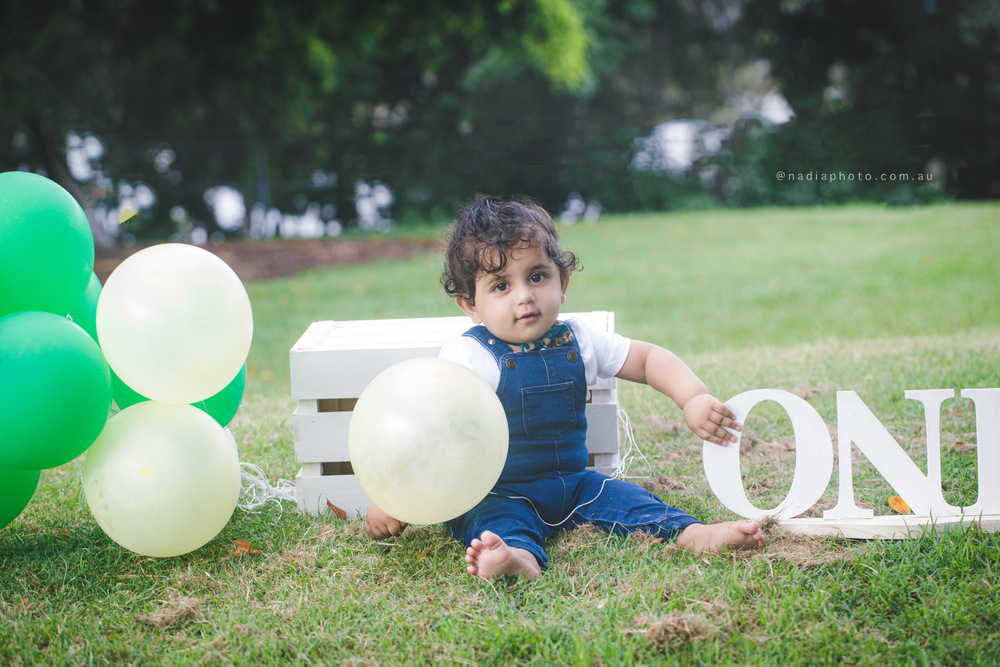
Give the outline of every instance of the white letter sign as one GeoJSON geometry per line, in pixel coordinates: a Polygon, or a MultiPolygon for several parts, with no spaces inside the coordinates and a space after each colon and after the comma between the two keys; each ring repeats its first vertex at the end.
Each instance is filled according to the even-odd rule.
{"type": "Polygon", "coordinates": [[[1000,514],[1000,389],[963,389],[961,393],[962,397],[972,399],[976,407],[978,467],[978,499],[975,504],[965,509],[966,514],[974,516],[982,514],[1000,514]]]}
{"type": "Polygon", "coordinates": [[[941,516],[961,513],[960,508],[949,504],[944,500],[941,485],[940,458],[940,405],[946,399],[954,396],[954,390],[929,390],[925,391],[906,391],[906,397],[924,402],[926,423],[928,474],[924,475],[854,391],[837,391],[839,465],[840,471],[838,505],[824,512],[824,518],[865,518],[873,516],[873,510],[860,508],[854,503],[851,444],[855,445],[916,514],[941,516]]]}
{"type": "Polygon", "coordinates": [[[745,392],[731,399],[726,405],[736,414],[736,421],[742,424],[752,408],[761,401],[772,400],[784,408],[792,422],[796,444],[796,462],[792,485],[784,501],[772,510],[763,510],[751,504],[744,491],[740,471],[740,439],[723,447],[704,440],[703,454],[704,466],[709,484],[715,494],[727,508],[745,517],[775,516],[785,518],[794,517],[814,505],[823,494],[832,474],[832,442],[826,426],[818,412],[805,400],[789,392],[773,389],[762,389],[745,392]]]}
{"type": "Polygon", "coordinates": [[[742,424],[753,407],[768,399],[782,406],[792,422],[796,447],[796,460],[792,483],[786,498],[773,510],[755,507],[747,497],[740,472],[740,440],[746,432],[736,433],[738,440],[723,447],[704,440],[703,449],[704,468],[710,488],[724,506],[745,518],[778,517],[783,528],[795,532],[862,538],[879,537],[900,538],[930,527],[945,528],[975,522],[985,531],[1000,531],[1000,389],[962,389],[961,396],[975,402],[978,464],[978,498],[975,504],[962,508],[946,502],[942,489],[940,415],[943,402],[956,396],[953,389],[908,390],[905,396],[924,405],[927,471],[925,475],[854,391],[837,391],[839,484],[837,506],[825,511],[822,519],[793,519],[814,505],[823,496],[833,472],[833,443],[823,418],[807,401],[786,391],[766,389],[743,392],[726,403],[742,424]],[[852,445],[858,449],[913,511],[913,515],[874,516],[873,510],[857,506],[854,497],[852,445]]]}

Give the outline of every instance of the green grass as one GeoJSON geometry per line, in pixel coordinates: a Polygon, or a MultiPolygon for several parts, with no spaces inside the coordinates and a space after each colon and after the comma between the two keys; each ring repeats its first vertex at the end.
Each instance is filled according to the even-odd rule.
{"type": "MultiPolygon", "coordinates": [[[[763,553],[696,556],[642,537],[619,538],[584,529],[559,536],[549,545],[551,566],[538,581],[481,581],[463,574],[460,546],[434,525],[381,544],[368,540],[360,523],[299,514],[291,503],[250,514],[239,509],[217,539],[189,555],[153,560],[120,549],[93,523],[82,495],[79,461],[42,473],[40,486],[27,510],[0,534],[0,662],[7,664],[775,664],[996,664],[1000,659],[1000,535],[965,529],[900,542],[802,538],[778,533],[763,553]],[[260,554],[230,559],[237,539],[249,540],[260,554]]],[[[837,390],[854,389],[919,464],[924,444],[922,407],[902,396],[905,389],[1000,387],[1000,304],[997,297],[1000,206],[983,204],[894,209],[863,206],[612,217],[562,230],[563,244],[580,255],[586,268],[571,283],[567,310],[615,310],[618,331],[675,349],[723,400],[748,389],[778,387],[807,398],[835,434],[837,390]]],[[[256,324],[245,403],[232,426],[244,460],[257,463],[274,478],[295,476],[287,351],[313,320],[453,315],[459,312],[438,287],[440,255],[429,253],[416,259],[318,270],[287,279],[248,284],[256,324]]],[[[645,387],[621,385],[620,396],[650,467],[637,463],[629,470],[665,499],[708,521],[734,518],[711,494],[701,468],[701,444],[684,430],[677,407],[645,387]]],[[[747,421],[742,458],[744,484],[752,503],[773,508],[787,492],[795,459],[790,426],[781,411],[761,405],[747,421]]],[[[977,494],[975,414],[970,400],[947,400],[941,417],[945,496],[953,504],[972,504],[977,494]]],[[[862,460],[855,460],[857,502],[888,515],[888,485],[862,460]]],[[[824,502],[836,497],[835,474],[824,502]]]]}

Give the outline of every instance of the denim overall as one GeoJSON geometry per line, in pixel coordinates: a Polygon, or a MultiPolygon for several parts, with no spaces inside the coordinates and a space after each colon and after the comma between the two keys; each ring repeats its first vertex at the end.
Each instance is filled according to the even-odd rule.
{"type": "Polygon", "coordinates": [[[516,352],[481,325],[466,331],[494,356],[501,372],[497,393],[507,414],[510,439],[506,463],[497,483],[487,497],[467,513],[447,523],[452,536],[468,545],[486,529],[498,534],[509,546],[526,549],[535,556],[542,568],[548,566],[543,542],[560,530],[591,523],[608,532],[626,533],[638,530],[671,539],[696,520],[680,510],[676,510],[640,486],[587,470],[586,425],[585,409],[587,397],[584,363],[575,336],[569,344],[526,352],[516,352]]]}

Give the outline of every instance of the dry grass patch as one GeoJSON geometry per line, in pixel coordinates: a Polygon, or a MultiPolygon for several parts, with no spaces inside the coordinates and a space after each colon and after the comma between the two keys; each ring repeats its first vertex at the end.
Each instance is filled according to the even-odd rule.
{"type": "Polygon", "coordinates": [[[721,600],[706,601],[698,600],[688,600],[684,610],[657,617],[651,621],[643,616],[636,617],[635,621],[640,625],[649,625],[644,632],[645,638],[656,646],[658,650],[664,651],[682,644],[694,641],[710,639],[722,634],[731,632],[737,625],[732,607],[721,600]]]}
{"type": "Polygon", "coordinates": [[[708,619],[691,613],[683,612],[669,615],[661,618],[652,623],[645,632],[646,638],[653,643],[662,651],[672,646],[702,638],[713,637],[720,632],[720,627],[708,619]]]}
{"type": "Polygon", "coordinates": [[[166,601],[162,600],[158,609],[149,614],[137,616],[137,620],[150,626],[158,628],[165,628],[175,626],[181,623],[193,620],[200,614],[202,607],[201,599],[182,595],[177,589],[169,589],[166,601]]]}
{"type": "Polygon", "coordinates": [[[660,497],[666,497],[685,492],[689,489],[685,483],[676,478],[661,474],[658,474],[646,479],[636,480],[638,485],[660,497]]]}
{"type": "Polygon", "coordinates": [[[782,529],[777,519],[769,516],[760,522],[762,529],[769,538],[763,552],[730,552],[734,554],[759,554],[762,558],[770,560],[779,559],[800,567],[809,568],[849,559],[851,555],[849,542],[841,538],[819,537],[791,533],[782,529]]]}

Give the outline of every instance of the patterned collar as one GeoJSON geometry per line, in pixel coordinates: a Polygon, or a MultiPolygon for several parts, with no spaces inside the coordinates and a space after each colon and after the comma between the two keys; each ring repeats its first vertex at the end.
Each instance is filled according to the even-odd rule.
{"type": "Polygon", "coordinates": [[[574,340],[574,336],[569,326],[558,320],[542,337],[532,342],[524,343],[519,346],[521,352],[526,352],[555,347],[570,345],[574,340]]]}

